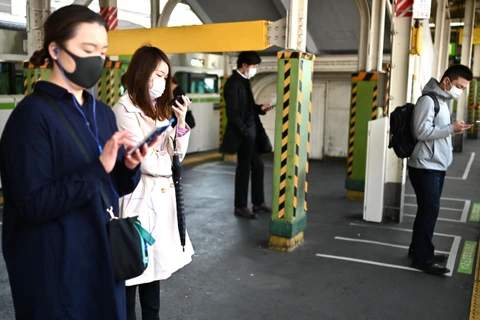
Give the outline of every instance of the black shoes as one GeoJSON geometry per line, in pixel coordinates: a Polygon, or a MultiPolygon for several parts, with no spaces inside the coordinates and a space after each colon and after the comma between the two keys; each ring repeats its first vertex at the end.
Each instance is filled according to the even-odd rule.
{"type": "Polygon", "coordinates": [[[246,208],[235,208],[234,213],[234,215],[241,218],[250,219],[257,219],[257,215],[256,214],[251,212],[248,208],[244,207],[246,208]]]}
{"type": "MultiPolygon", "coordinates": [[[[434,255],[433,260],[434,263],[442,263],[447,261],[449,256],[445,254],[437,254],[439,255],[434,255]]],[[[408,255],[409,258],[413,258],[414,252],[413,250],[409,250],[408,255]]]]}
{"type": "Polygon", "coordinates": [[[264,203],[260,205],[253,205],[252,208],[254,213],[266,213],[271,214],[271,208],[270,208],[264,203]]]}
{"type": "Polygon", "coordinates": [[[432,261],[429,262],[413,261],[411,267],[412,265],[412,268],[418,269],[427,273],[435,275],[443,275],[449,273],[450,271],[449,269],[440,265],[432,261]]]}

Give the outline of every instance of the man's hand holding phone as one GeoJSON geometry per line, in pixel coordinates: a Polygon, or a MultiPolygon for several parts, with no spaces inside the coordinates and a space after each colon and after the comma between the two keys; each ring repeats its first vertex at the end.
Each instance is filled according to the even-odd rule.
{"type": "Polygon", "coordinates": [[[263,105],[262,105],[261,109],[263,112],[267,112],[273,109],[274,107],[275,109],[275,105],[271,104],[272,103],[268,103],[263,105]]]}

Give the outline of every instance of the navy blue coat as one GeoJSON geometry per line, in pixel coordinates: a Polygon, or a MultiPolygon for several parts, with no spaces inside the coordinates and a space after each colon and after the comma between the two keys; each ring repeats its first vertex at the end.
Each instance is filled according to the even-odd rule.
{"type": "MultiPolygon", "coordinates": [[[[2,238],[3,253],[7,267],[17,319],[43,319],[113,320],[126,318],[125,293],[124,282],[116,282],[114,278],[107,235],[107,226],[109,218],[99,192],[99,187],[103,184],[114,211],[118,215],[118,197],[132,192],[139,181],[140,173],[138,169],[131,170],[126,167],[123,161],[124,148],[120,149],[116,166],[111,174],[107,174],[98,158],[98,147],[81,114],[74,104],[71,95],[65,89],[48,82],[37,82],[35,90],[49,95],[63,112],[79,136],[94,161],[88,163],[61,121],[48,104],[39,95],[26,96],[13,111],[7,123],[0,142],[0,169],[4,199],[4,214],[2,238]]],[[[116,121],[112,110],[106,105],[97,101],[96,114],[100,142],[102,147],[117,130],[116,121]]],[[[94,130],[93,107],[93,97],[84,91],[85,101],[82,108],[94,130]]]]}

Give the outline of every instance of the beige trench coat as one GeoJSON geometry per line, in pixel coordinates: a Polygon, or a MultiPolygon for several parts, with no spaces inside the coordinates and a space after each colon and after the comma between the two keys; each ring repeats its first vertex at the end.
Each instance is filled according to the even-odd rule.
{"type": "MultiPolygon", "coordinates": [[[[161,136],[161,143],[150,150],[141,164],[141,179],[134,192],[120,199],[120,217],[138,216],[143,227],[152,234],[156,241],[154,245],[148,248],[149,262],[147,269],[141,276],[126,281],[127,286],[136,285],[166,279],[173,273],[191,262],[194,251],[187,232],[185,253],[181,246],[177,221],[176,201],[171,168],[172,164],[173,146],[176,130],[171,127],[161,136]]],[[[113,108],[117,121],[118,126],[120,130],[129,130],[135,137],[135,142],[142,140],[155,126],[164,126],[168,124],[168,120],[155,122],[134,105],[126,93],[113,108]]],[[[187,150],[190,134],[190,130],[185,135],[176,139],[177,150],[180,154],[180,158],[182,162],[187,150]]]]}

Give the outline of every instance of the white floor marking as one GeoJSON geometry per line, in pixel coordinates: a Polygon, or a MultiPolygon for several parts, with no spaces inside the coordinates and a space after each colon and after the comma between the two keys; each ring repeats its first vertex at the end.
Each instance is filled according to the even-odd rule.
{"type": "MultiPolygon", "coordinates": [[[[388,243],[375,241],[359,239],[350,238],[342,237],[335,237],[336,240],[340,240],[347,241],[365,243],[383,246],[385,246],[403,249],[408,250],[410,246],[399,245],[388,243]]],[[[434,252],[444,254],[448,254],[451,252],[435,250],[437,251],[434,252]]]]}
{"type": "Polygon", "coordinates": [[[418,272],[423,272],[420,270],[409,267],[398,265],[389,264],[372,261],[360,259],[351,258],[347,257],[337,256],[322,254],[316,254],[317,257],[321,257],[333,259],[342,260],[361,263],[379,266],[391,268],[399,269],[418,272]]]}
{"type": "MultiPolygon", "coordinates": [[[[452,208],[446,207],[440,207],[440,210],[455,211],[462,212],[465,210],[463,209],[452,208]]],[[[415,204],[404,203],[406,204],[403,205],[411,207],[417,207],[417,205],[415,204]]]]}
{"type": "Polygon", "coordinates": [[[462,177],[463,180],[466,180],[468,176],[473,162],[475,157],[475,153],[473,151],[471,155],[471,156],[464,173],[462,177]]]}
{"type": "Polygon", "coordinates": [[[194,169],[191,171],[206,173],[220,174],[224,174],[235,175],[235,172],[219,170],[214,170],[198,169],[194,169]]]}
{"type": "MultiPolygon", "coordinates": [[[[452,201],[464,202],[465,201],[471,201],[468,199],[455,198],[441,197],[441,200],[452,201]]],[[[405,197],[416,197],[416,195],[414,194],[405,194],[405,197]]]]}
{"type": "MultiPolygon", "coordinates": [[[[400,228],[396,227],[378,226],[365,224],[357,223],[350,223],[350,225],[355,226],[371,228],[377,228],[391,230],[395,230],[399,231],[408,232],[412,233],[413,231],[412,229],[400,228]]],[[[438,236],[454,238],[454,237],[458,237],[455,235],[439,233],[434,233],[434,235],[438,236]]]]}
{"type": "Polygon", "coordinates": [[[455,236],[453,242],[449,255],[446,267],[451,271],[446,275],[451,276],[452,276],[455,266],[456,258],[460,245],[460,243],[461,237],[457,236],[455,236]]]}

